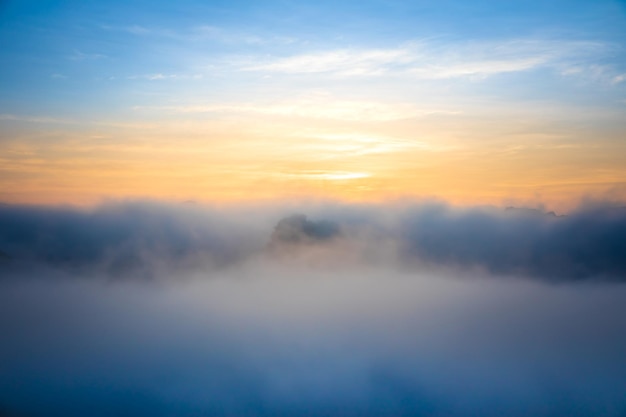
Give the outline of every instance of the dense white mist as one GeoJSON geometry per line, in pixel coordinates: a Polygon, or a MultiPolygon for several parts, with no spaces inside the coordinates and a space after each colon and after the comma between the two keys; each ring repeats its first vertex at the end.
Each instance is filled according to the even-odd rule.
{"type": "Polygon", "coordinates": [[[444,206],[380,207],[318,206],[307,211],[308,217],[288,216],[294,210],[252,209],[226,213],[188,206],[178,207],[135,203],[106,206],[91,212],[9,207],[0,212],[2,261],[0,287],[0,411],[8,416],[227,416],[378,416],[382,415],[431,416],[622,416],[626,411],[626,289],[617,257],[624,243],[610,231],[625,225],[622,211],[592,209],[564,218],[533,212],[499,212],[494,209],[455,210],[444,206]],[[551,258],[526,256],[537,234],[550,242],[566,273],[550,278],[551,258]],[[601,251],[587,252],[588,242],[557,244],[557,236],[575,236],[582,228],[601,251]],[[567,247],[586,262],[573,263],[567,247]],[[512,266],[493,260],[494,250],[512,266]],[[501,238],[518,238],[518,246],[501,238]]]}

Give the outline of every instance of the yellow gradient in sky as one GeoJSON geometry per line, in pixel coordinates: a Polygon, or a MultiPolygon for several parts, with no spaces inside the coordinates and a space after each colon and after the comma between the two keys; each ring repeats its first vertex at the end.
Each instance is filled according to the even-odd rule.
{"type": "Polygon", "coordinates": [[[61,120],[8,119],[3,121],[9,128],[0,144],[0,199],[8,203],[92,205],[106,198],[147,198],[223,202],[313,198],[326,198],[350,201],[377,201],[401,198],[440,198],[462,204],[545,204],[556,209],[566,209],[586,197],[623,198],[626,181],[626,146],[621,139],[625,131],[620,124],[600,129],[595,125],[559,120],[544,109],[497,110],[493,108],[458,112],[434,112],[430,114],[369,117],[356,117],[362,109],[344,107],[341,115],[255,113],[250,111],[213,117],[204,113],[143,121],[83,123],[61,120]]]}

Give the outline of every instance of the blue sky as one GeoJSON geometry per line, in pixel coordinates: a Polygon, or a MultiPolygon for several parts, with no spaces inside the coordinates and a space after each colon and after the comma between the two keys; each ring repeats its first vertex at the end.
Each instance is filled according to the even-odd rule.
{"type": "Polygon", "coordinates": [[[580,100],[580,95],[608,106],[624,98],[624,89],[619,77],[626,73],[626,60],[623,45],[626,35],[625,3],[612,1],[495,2],[491,1],[471,2],[448,1],[440,2],[371,1],[361,2],[288,2],[284,1],[246,2],[102,2],[98,3],[41,1],[33,2],[8,1],[3,7],[1,37],[5,40],[0,57],[3,63],[1,77],[3,87],[2,112],[33,115],[48,114],[81,114],[87,111],[122,109],[148,99],[141,96],[169,92],[168,88],[180,88],[183,93],[200,89],[206,94],[218,94],[227,88],[230,95],[244,94],[246,83],[251,96],[260,88],[257,74],[232,74],[224,80],[223,71],[213,76],[211,69],[223,65],[225,60],[279,59],[283,57],[334,50],[395,49],[412,42],[425,42],[432,55],[469,53],[473,42],[484,60],[502,43],[531,40],[539,44],[508,52],[509,58],[516,53],[532,56],[543,53],[562,54],[551,58],[571,66],[578,65],[586,77],[571,77],[564,82],[551,71],[546,71],[554,62],[530,67],[523,88],[510,87],[504,92],[496,86],[499,80],[468,86],[471,90],[530,98],[580,100]],[[170,76],[180,77],[175,87],[154,85],[166,84],[170,76]]]}

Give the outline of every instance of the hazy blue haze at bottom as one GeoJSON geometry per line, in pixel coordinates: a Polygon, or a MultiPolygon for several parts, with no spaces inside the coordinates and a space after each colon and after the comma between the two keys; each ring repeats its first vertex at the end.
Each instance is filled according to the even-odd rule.
{"type": "Polygon", "coordinates": [[[79,281],[76,277],[4,282],[0,294],[0,330],[4,337],[0,352],[0,401],[5,408],[31,416],[194,415],[578,415],[623,416],[626,385],[626,316],[625,312],[626,288],[622,285],[553,285],[471,276],[405,273],[383,269],[343,269],[317,272],[305,269],[255,265],[236,272],[205,276],[200,272],[180,283],[79,281]]]}

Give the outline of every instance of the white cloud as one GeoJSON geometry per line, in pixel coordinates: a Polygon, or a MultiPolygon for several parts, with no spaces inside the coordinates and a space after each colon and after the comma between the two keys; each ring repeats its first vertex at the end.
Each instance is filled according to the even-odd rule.
{"type": "Polygon", "coordinates": [[[411,42],[396,48],[382,49],[338,49],[298,54],[284,57],[268,58],[250,57],[238,66],[238,70],[286,74],[312,74],[317,73],[338,76],[410,75],[419,78],[432,79],[466,77],[486,77],[497,74],[525,71],[541,67],[558,66],[569,61],[581,61],[605,52],[609,46],[595,42],[522,39],[499,42],[475,42],[453,43],[411,42]]]}
{"type": "Polygon", "coordinates": [[[410,73],[420,78],[452,78],[470,76],[484,78],[493,75],[504,73],[526,71],[540,66],[546,63],[545,58],[539,57],[532,57],[523,59],[502,59],[451,63],[447,65],[428,65],[411,68],[410,73]]]}
{"type": "Polygon", "coordinates": [[[244,66],[242,69],[248,71],[262,71],[297,74],[302,73],[333,73],[337,75],[377,75],[387,72],[391,66],[411,63],[415,59],[410,50],[400,48],[400,49],[354,51],[348,50],[338,50],[309,54],[303,54],[274,60],[263,63],[244,66]]]}

